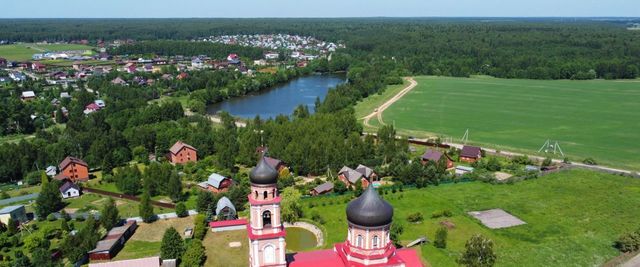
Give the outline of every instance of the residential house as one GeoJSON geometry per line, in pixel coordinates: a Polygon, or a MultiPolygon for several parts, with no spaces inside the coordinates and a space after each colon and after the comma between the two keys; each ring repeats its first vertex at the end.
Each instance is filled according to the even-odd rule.
{"type": "MultiPolygon", "coordinates": [[[[65,107],[61,107],[60,110],[61,111],[63,116],[66,118],[68,118],[69,114],[69,112],[67,108],[65,107]]],[[[57,115],[57,110],[55,111],[54,112],[53,110],[52,115],[55,120],[57,115]]]]}
{"type": "Polygon", "coordinates": [[[233,64],[240,64],[241,62],[240,57],[236,54],[235,54],[231,53],[233,54],[229,54],[227,58],[228,63],[233,64]]]}
{"type": "Polygon", "coordinates": [[[82,112],[86,115],[87,115],[100,110],[102,108],[94,102],[85,106],[85,110],[82,112]]]}
{"type": "Polygon", "coordinates": [[[9,77],[15,81],[18,82],[24,81],[26,80],[26,76],[22,73],[15,71],[13,71],[9,73],[9,77]]]}
{"type": "Polygon", "coordinates": [[[256,66],[265,66],[267,65],[267,61],[263,59],[259,59],[261,60],[254,60],[253,64],[256,66]]]}
{"type": "Polygon", "coordinates": [[[71,98],[71,95],[67,92],[61,92],[60,94],[60,98],[62,99],[67,98],[71,98]]]}
{"type": "Polygon", "coordinates": [[[54,177],[57,173],[57,167],[52,165],[50,166],[48,166],[45,171],[46,175],[50,177],[54,177]]]}
{"type": "Polygon", "coordinates": [[[199,58],[195,58],[191,61],[191,65],[193,68],[200,69],[204,67],[204,62],[199,58]]]}
{"type": "Polygon", "coordinates": [[[97,243],[96,248],[88,252],[90,260],[109,260],[113,258],[122,248],[128,239],[132,236],[135,231],[137,227],[137,223],[134,221],[128,221],[125,225],[111,229],[104,238],[97,243]]]}
{"type": "Polygon", "coordinates": [[[325,194],[330,192],[333,191],[334,185],[334,184],[330,182],[327,182],[317,186],[311,190],[310,191],[310,195],[316,196],[319,195],[325,194]]]}
{"type": "Polygon", "coordinates": [[[279,57],[279,53],[275,52],[268,52],[264,54],[264,58],[267,60],[277,60],[279,57]]]}
{"type": "Polygon", "coordinates": [[[378,177],[374,170],[364,165],[361,164],[357,166],[356,171],[361,173],[365,179],[366,177],[366,179],[371,182],[379,180],[378,179],[378,177]]]}
{"type": "Polygon", "coordinates": [[[153,72],[154,70],[153,64],[149,63],[148,63],[144,65],[144,71],[147,72],[153,72]]]}
{"type": "Polygon", "coordinates": [[[232,184],[233,183],[232,179],[228,178],[216,173],[212,173],[208,178],[207,181],[200,183],[199,182],[199,186],[214,193],[220,193],[227,192],[232,184]]]}
{"type": "Polygon", "coordinates": [[[33,71],[38,72],[42,72],[46,71],[46,66],[43,64],[39,62],[34,62],[31,67],[33,71]]]}
{"type": "Polygon", "coordinates": [[[8,224],[9,219],[23,223],[27,221],[28,219],[26,213],[26,211],[24,205],[17,205],[13,206],[8,206],[1,209],[0,210],[0,223],[6,225],[8,224]]]}
{"type": "Polygon", "coordinates": [[[171,164],[182,164],[188,162],[197,162],[197,149],[192,146],[182,142],[183,141],[177,141],[170,149],[169,157],[171,164]]]}
{"type": "Polygon", "coordinates": [[[338,173],[338,179],[344,183],[347,187],[350,187],[355,186],[358,181],[362,181],[362,187],[365,188],[371,183],[366,179],[363,179],[363,174],[346,166],[344,166],[338,173]]]}
{"type": "Polygon", "coordinates": [[[177,75],[177,79],[180,80],[186,79],[190,76],[187,73],[183,72],[181,72],[181,73],[177,75]]]}
{"type": "Polygon", "coordinates": [[[59,180],[68,179],[73,182],[84,181],[88,181],[89,177],[89,171],[88,164],[82,160],[74,157],[68,156],[60,163],[58,167],[61,172],[56,176],[54,178],[59,180]]]}
{"type": "Polygon", "coordinates": [[[24,101],[30,101],[36,98],[36,95],[34,91],[23,91],[21,94],[21,100],[24,101]]]}
{"type": "Polygon", "coordinates": [[[445,161],[446,159],[446,168],[448,169],[453,167],[453,160],[445,153],[435,150],[429,149],[424,152],[421,158],[421,161],[423,165],[427,164],[427,162],[431,162],[437,164],[444,158],[445,161]]]}
{"type": "Polygon", "coordinates": [[[112,84],[117,85],[123,85],[121,86],[127,85],[127,82],[120,77],[118,77],[114,79],[111,82],[112,84]]]}
{"type": "Polygon", "coordinates": [[[233,220],[237,219],[237,216],[236,209],[232,202],[226,197],[223,197],[217,202],[216,207],[216,216],[218,221],[233,220]]]}
{"type": "Polygon", "coordinates": [[[76,184],[68,180],[64,180],[66,181],[60,186],[59,190],[63,199],[78,197],[80,196],[80,187],[76,184]]]}
{"type": "Polygon", "coordinates": [[[137,71],[137,67],[136,64],[132,63],[127,63],[125,66],[125,71],[128,73],[135,73],[137,71]]]}
{"type": "Polygon", "coordinates": [[[474,146],[469,146],[465,145],[460,153],[460,161],[468,162],[471,163],[475,162],[481,158],[482,156],[482,151],[480,147],[474,146]]]}

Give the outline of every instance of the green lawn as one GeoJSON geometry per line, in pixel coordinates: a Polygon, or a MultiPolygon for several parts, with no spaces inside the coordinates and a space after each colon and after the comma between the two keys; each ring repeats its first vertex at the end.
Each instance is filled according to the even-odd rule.
{"type": "Polygon", "coordinates": [[[33,54],[42,53],[45,51],[55,51],[78,50],[90,50],[94,47],[84,45],[72,44],[14,44],[12,45],[0,45],[0,57],[10,60],[20,61],[32,59],[33,54]]]}
{"type": "Polygon", "coordinates": [[[484,77],[470,78],[417,77],[418,86],[386,110],[383,115],[385,123],[390,124],[394,123],[396,127],[407,134],[421,136],[415,133],[433,133],[451,137],[458,142],[468,128],[470,142],[489,146],[502,150],[512,150],[533,153],[539,149],[547,139],[557,140],[564,151],[572,160],[579,161],[587,157],[593,157],[600,164],[636,170],[640,170],[640,162],[637,157],[640,146],[637,138],[640,128],[640,80],[622,81],[607,81],[601,80],[585,81],[513,80],[484,77]]]}
{"type": "MultiPolygon", "coordinates": [[[[65,203],[68,203],[65,209],[69,209],[76,210],[80,212],[87,212],[92,210],[99,211],[102,209],[108,197],[96,194],[86,193],[79,197],[65,200],[65,203]]],[[[134,201],[118,198],[114,198],[119,214],[123,218],[139,217],[139,203],[134,201]]],[[[163,208],[153,205],[155,214],[162,214],[176,211],[173,209],[163,208]]]]}
{"type": "MultiPolygon", "coordinates": [[[[621,234],[640,227],[640,179],[621,177],[583,170],[572,170],[514,184],[493,185],[479,182],[439,185],[420,190],[414,189],[383,196],[395,207],[394,223],[402,223],[406,228],[400,239],[405,244],[423,235],[433,240],[440,221],[449,220],[456,225],[449,233],[447,249],[437,249],[429,244],[419,248],[424,258],[433,266],[456,266],[455,260],[464,249],[464,244],[473,234],[480,233],[495,241],[498,258],[497,266],[597,266],[620,254],[612,246],[612,242],[621,234]],[[490,230],[465,213],[487,209],[501,208],[525,221],[526,225],[500,230],[490,230]],[[419,224],[409,224],[406,220],[407,215],[416,212],[421,212],[426,220],[419,224]],[[432,219],[430,214],[443,210],[453,211],[453,217],[432,219]]],[[[322,197],[302,200],[305,213],[318,212],[324,217],[328,231],[326,239],[328,249],[333,243],[345,241],[347,227],[344,197],[322,197]],[[309,202],[315,202],[316,207],[309,209],[309,202]]]]}
{"type": "Polygon", "coordinates": [[[153,256],[154,255],[160,255],[161,242],[152,242],[136,240],[128,240],[124,247],[117,255],[113,260],[121,260],[134,259],[153,256]]]}

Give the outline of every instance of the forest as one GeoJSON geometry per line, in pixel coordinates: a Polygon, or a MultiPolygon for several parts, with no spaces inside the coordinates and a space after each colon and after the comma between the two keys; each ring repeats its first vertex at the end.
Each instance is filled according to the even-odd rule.
{"type": "MultiPolygon", "coordinates": [[[[640,32],[627,30],[624,23],[616,21],[607,21],[548,19],[526,19],[512,20],[489,19],[364,18],[360,19],[111,19],[103,20],[81,19],[46,20],[0,20],[0,39],[12,42],[65,41],[87,39],[93,42],[100,40],[131,39],[139,41],[150,40],[193,40],[214,35],[228,34],[285,33],[313,36],[326,41],[344,41],[347,46],[347,53],[357,58],[376,56],[391,58],[411,74],[436,75],[465,77],[471,75],[488,75],[503,78],[556,79],[623,79],[636,78],[640,73],[640,32]]],[[[179,42],[161,42],[152,45],[123,47],[119,52],[154,52],[160,54],[171,52],[195,53],[201,51],[208,53],[218,53],[206,48],[188,49],[179,42]]],[[[255,52],[247,51],[248,56],[253,56],[255,52]]]]}

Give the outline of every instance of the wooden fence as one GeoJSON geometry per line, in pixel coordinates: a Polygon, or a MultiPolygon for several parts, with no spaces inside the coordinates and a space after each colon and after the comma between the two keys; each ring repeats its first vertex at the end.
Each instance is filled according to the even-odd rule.
{"type": "MultiPolygon", "coordinates": [[[[130,195],[112,192],[93,188],[86,187],[82,187],[83,192],[93,193],[103,195],[117,198],[126,199],[138,202],[140,202],[140,198],[139,197],[130,195]]],[[[171,203],[165,203],[151,200],[150,203],[153,205],[165,208],[174,209],[175,209],[175,205],[171,203]]]]}

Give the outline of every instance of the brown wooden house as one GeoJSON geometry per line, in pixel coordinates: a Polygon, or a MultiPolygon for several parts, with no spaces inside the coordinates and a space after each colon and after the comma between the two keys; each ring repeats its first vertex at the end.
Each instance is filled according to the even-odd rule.
{"type": "Polygon", "coordinates": [[[60,180],[68,179],[73,182],[83,182],[89,180],[89,171],[88,164],[82,160],[74,157],[68,156],[60,163],[58,167],[59,167],[60,173],[53,178],[60,180]]]}
{"type": "Polygon", "coordinates": [[[193,162],[197,161],[197,150],[192,146],[182,142],[183,141],[178,141],[170,148],[169,159],[172,164],[183,164],[187,162],[193,162]]]}
{"type": "Polygon", "coordinates": [[[453,167],[453,160],[445,153],[440,152],[440,151],[428,149],[425,152],[422,156],[421,161],[423,165],[427,164],[428,162],[432,162],[437,164],[444,157],[446,160],[446,168],[448,169],[453,167]]]}
{"type": "Polygon", "coordinates": [[[345,166],[338,172],[338,179],[342,181],[347,187],[355,186],[356,183],[361,180],[362,186],[363,188],[367,188],[371,182],[377,181],[378,177],[376,173],[370,168],[363,165],[359,165],[355,170],[345,166]]]}
{"type": "Polygon", "coordinates": [[[319,195],[328,193],[332,191],[333,191],[334,185],[334,184],[330,182],[326,182],[326,183],[319,185],[311,190],[310,191],[310,195],[316,196],[319,195]]]}
{"type": "Polygon", "coordinates": [[[467,146],[465,145],[462,150],[460,154],[460,161],[468,162],[471,163],[475,162],[481,158],[482,156],[482,151],[480,147],[472,146],[467,146]]]}
{"type": "Polygon", "coordinates": [[[137,227],[137,223],[134,221],[128,221],[125,225],[111,229],[107,234],[107,236],[105,237],[96,244],[96,248],[88,252],[90,260],[109,260],[116,256],[119,251],[123,248],[128,239],[132,236],[135,231],[137,227]]]}

